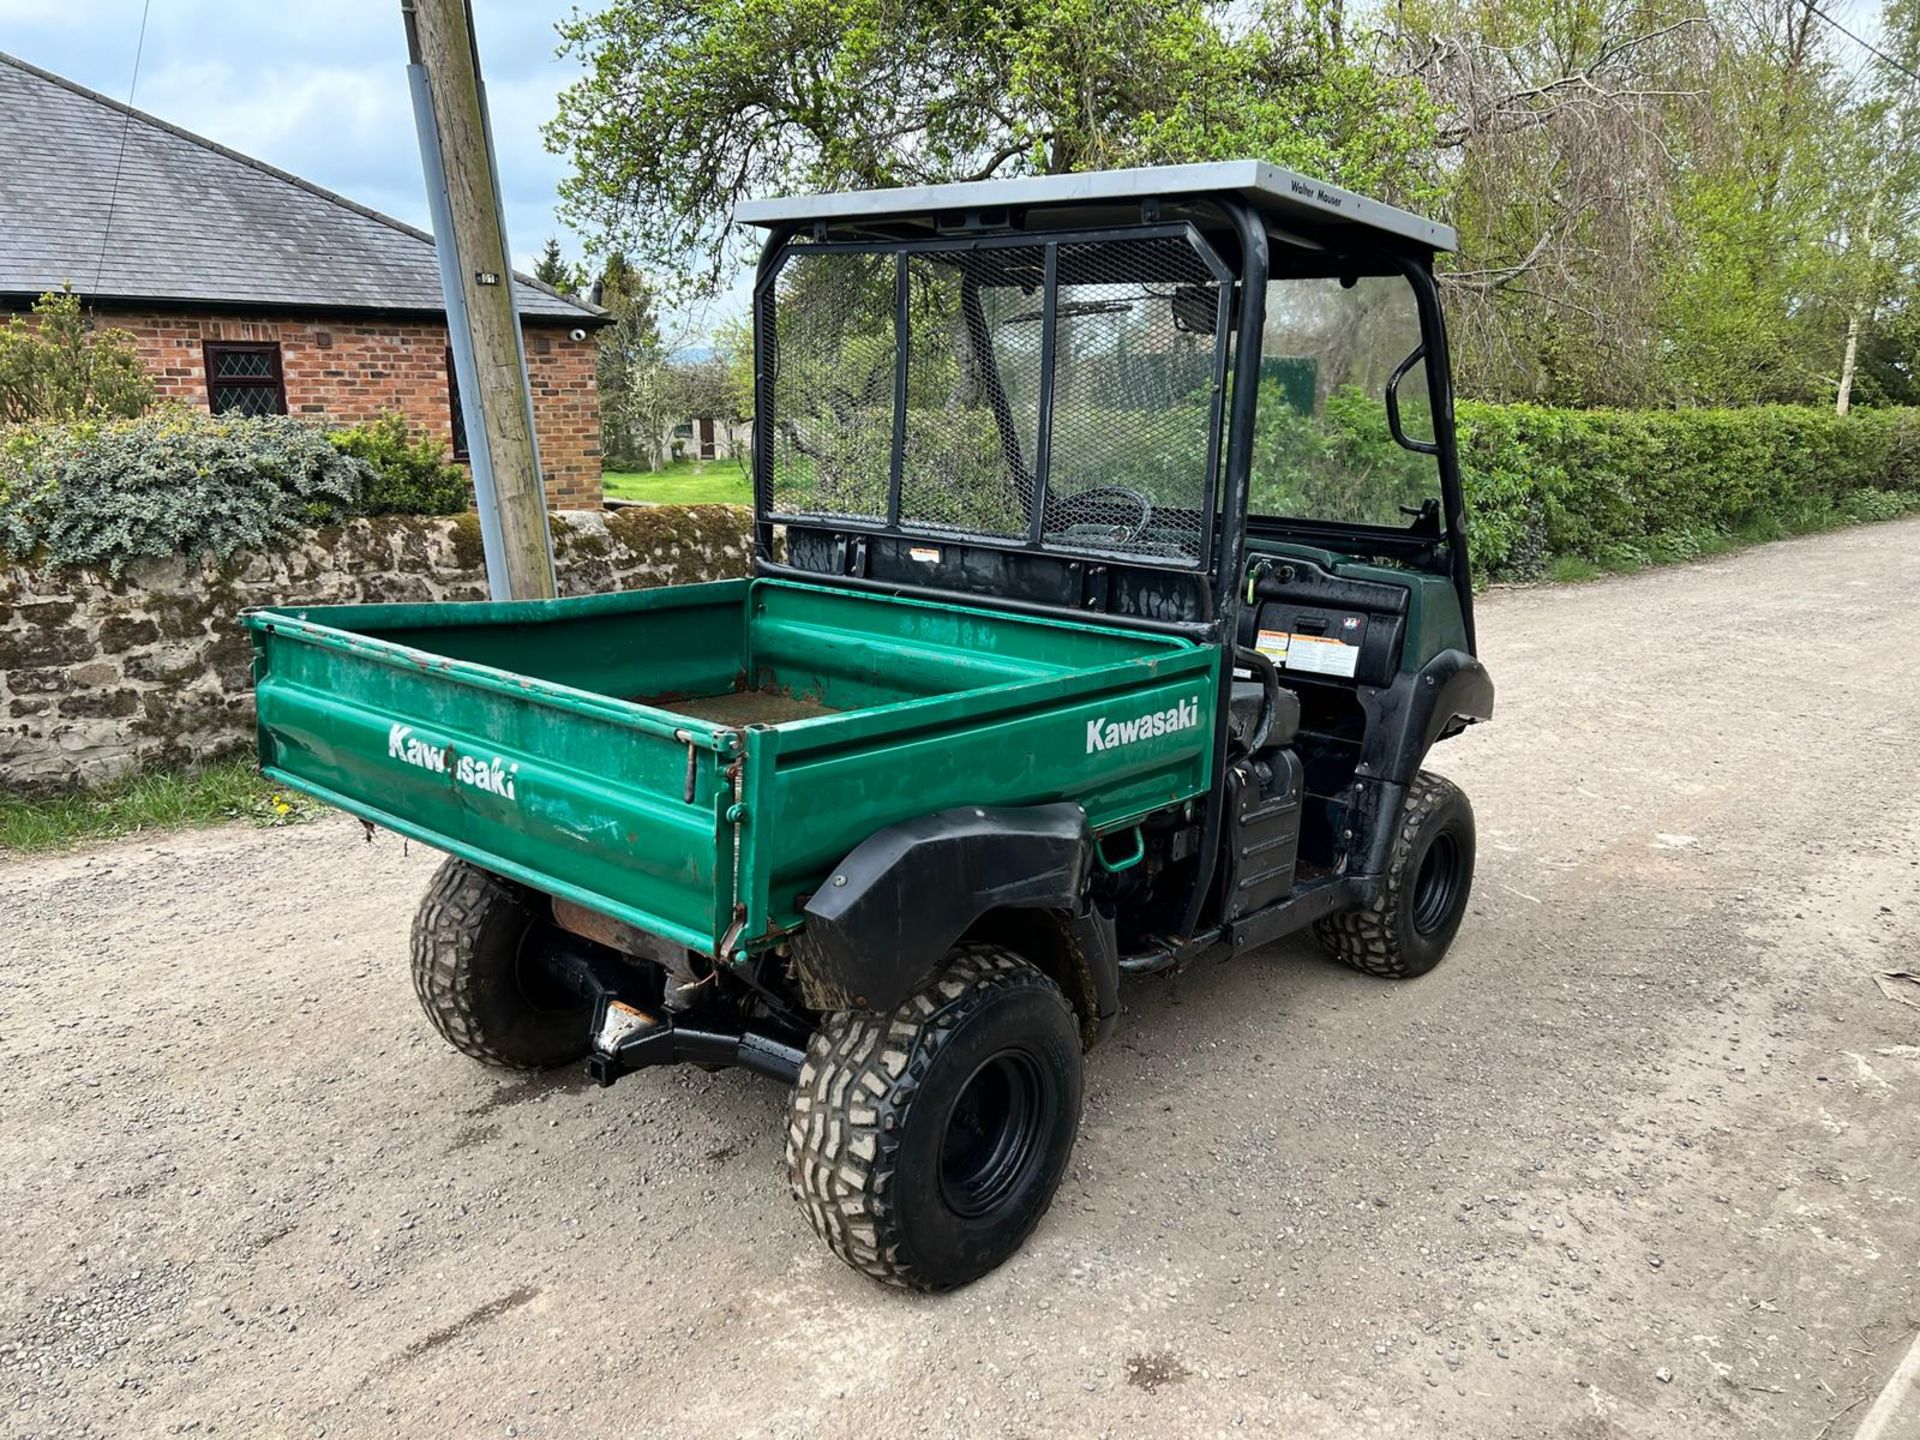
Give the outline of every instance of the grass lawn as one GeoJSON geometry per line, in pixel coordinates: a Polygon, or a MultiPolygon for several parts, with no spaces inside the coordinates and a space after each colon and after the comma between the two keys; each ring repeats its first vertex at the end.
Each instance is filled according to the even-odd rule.
{"type": "Polygon", "coordinates": [[[195,772],[153,772],[92,791],[36,799],[0,793],[0,855],[64,849],[79,843],[215,823],[244,818],[268,826],[297,823],[323,813],[325,808],[301,795],[277,789],[263,778],[250,760],[223,762],[195,772]]]}
{"type": "Polygon", "coordinates": [[[670,461],[662,472],[607,470],[602,475],[607,498],[675,504],[719,503],[746,506],[752,505],[750,485],[738,461],[730,459],[709,461],[691,460],[670,461]]]}

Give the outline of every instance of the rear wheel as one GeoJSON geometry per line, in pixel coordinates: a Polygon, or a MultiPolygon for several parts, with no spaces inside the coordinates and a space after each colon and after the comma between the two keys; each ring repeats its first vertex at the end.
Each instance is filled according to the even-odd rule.
{"type": "Polygon", "coordinates": [[[946,1290],[969,1282],[999,1265],[1019,1248],[1047,1208],[1063,1176],[1076,1135],[1082,1102],[1082,1056],[1074,1013],[1057,986],[1023,958],[996,946],[958,946],[940,976],[888,1015],[840,1011],[827,1017],[813,1038],[790,1102],[787,1158],[791,1188],[820,1236],[850,1266],[883,1283],[921,1290],[946,1290]]]}
{"type": "Polygon", "coordinates": [[[592,1006],[551,977],[541,963],[541,950],[554,939],[554,928],[542,897],[467,862],[449,858],[435,873],[417,911],[412,932],[412,971],[417,997],[436,1030],[459,1050],[487,1064],[505,1069],[542,1069],[581,1058],[588,1049],[592,1006]]]}
{"type": "Polygon", "coordinates": [[[1470,894],[1475,856],[1474,816],[1466,795],[1449,781],[1422,770],[1409,787],[1383,886],[1373,903],[1316,921],[1315,934],[1339,960],[1360,971],[1388,978],[1410,978],[1430,972],[1445,955],[1461,923],[1470,894]]]}

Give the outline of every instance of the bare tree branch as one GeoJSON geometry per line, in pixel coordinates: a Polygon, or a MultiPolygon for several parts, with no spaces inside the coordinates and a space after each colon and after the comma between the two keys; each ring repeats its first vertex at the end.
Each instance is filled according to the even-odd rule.
{"type": "Polygon", "coordinates": [[[1540,262],[1554,236],[1554,230],[1550,225],[1540,235],[1527,255],[1515,265],[1492,269],[1450,271],[1439,276],[1442,284],[1455,289],[1477,291],[1484,294],[1505,287],[1534,269],[1540,262]]]}

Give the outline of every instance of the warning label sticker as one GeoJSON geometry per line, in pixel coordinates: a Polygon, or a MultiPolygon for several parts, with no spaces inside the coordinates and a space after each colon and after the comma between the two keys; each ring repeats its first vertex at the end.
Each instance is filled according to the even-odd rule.
{"type": "Polygon", "coordinates": [[[1290,636],[1290,645],[1284,664],[1290,669],[1352,678],[1356,672],[1359,651],[1357,646],[1349,645],[1331,637],[1295,635],[1290,636]]]}
{"type": "Polygon", "coordinates": [[[1359,648],[1333,637],[1264,630],[1258,633],[1256,649],[1282,667],[1297,671],[1352,678],[1356,673],[1359,648]]]}

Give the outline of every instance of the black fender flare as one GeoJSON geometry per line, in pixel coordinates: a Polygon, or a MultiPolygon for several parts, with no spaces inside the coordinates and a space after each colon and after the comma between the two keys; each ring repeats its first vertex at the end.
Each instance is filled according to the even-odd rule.
{"type": "Polygon", "coordinates": [[[1064,919],[1073,943],[1064,948],[1084,974],[1055,977],[1080,1015],[1089,1041],[1108,1030],[1118,1010],[1118,959],[1111,914],[1090,903],[1089,886],[1096,859],[1095,839],[1084,810],[1075,803],[1023,807],[964,807],[940,811],[885,827],[861,843],[840,862],[804,906],[805,923],[793,942],[796,973],[808,1005],[818,1009],[891,1010],[931,978],[953,946],[984,917],[1006,910],[1048,911],[1064,919]]]}
{"type": "Polygon", "coordinates": [[[1416,674],[1403,673],[1388,687],[1362,691],[1360,698],[1367,720],[1367,737],[1356,773],[1363,778],[1399,785],[1409,784],[1436,740],[1469,722],[1492,718],[1495,691],[1491,677],[1479,659],[1455,648],[1435,654],[1416,674]]]}

